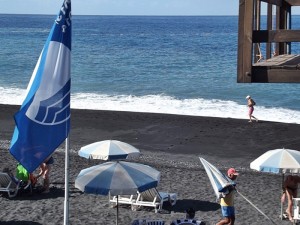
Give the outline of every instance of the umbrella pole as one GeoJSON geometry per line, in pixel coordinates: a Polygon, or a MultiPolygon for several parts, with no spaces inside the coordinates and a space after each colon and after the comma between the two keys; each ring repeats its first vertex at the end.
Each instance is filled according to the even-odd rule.
{"type": "Polygon", "coordinates": [[[119,208],[118,199],[118,194],[117,196],[117,212],[116,225],[118,225],[118,219],[119,209],[118,206],[119,208]]]}
{"type": "MultiPolygon", "coordinates": [[[[283,203],[281,200],[281,210],[280,219],[283,220],[283,203]]],[[[284,182],[284,172],[282,175],[282,180],[281,189],[282,189],[284,182]]],[[[282,192],[281,191],[281,193],[282,193],[282,192]]],[[[280,195],[280,197],[281,197],[281,196],[280,195]]]]}

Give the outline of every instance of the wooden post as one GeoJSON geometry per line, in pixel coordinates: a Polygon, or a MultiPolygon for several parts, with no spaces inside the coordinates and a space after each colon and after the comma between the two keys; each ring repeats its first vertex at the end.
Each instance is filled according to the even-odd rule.
{"type": "MultiPolygon", "coordinates": [[[[273,8],[272,4],[268,3],[267,10],[267,30],[273,30],[273,8]]],[[[268,42],[266,44],[266,59],[267,59],[271,58],[272,54],[272,43],[268,42]]]]}
{"type": "Polygon", "coordinates": [[[238,78],[237,82],[244,82],[248,83],[251,82],[252,64],[252,43],[253,21],[253,10],[254,6],[253,1],[255,0],[240,0],[239,13],[239,26],[238,49],[238,66],[237,70],[238,74],[238,78]]]}

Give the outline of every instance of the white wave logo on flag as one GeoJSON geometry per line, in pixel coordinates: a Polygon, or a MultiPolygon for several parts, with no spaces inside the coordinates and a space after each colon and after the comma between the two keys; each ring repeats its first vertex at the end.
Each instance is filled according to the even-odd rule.
{"type": "Polygon", "coordinates": [[[70,74],[69,68],[70,60],[70,53],[68,48],[57,42],[50,42],[49,47],[48,53],[45,59],[45,67],[43,77],[40,86],[35,95],[33,100],[26,113],[27,117],[36,122],[46,125],[53,125],[65,122],[71,115],[61,116],[59,115],[65,115],[65,111],[67,107],[71,107],[69,102],[66,106],[63,101],[70,96],[70,91],[64,94],[63,91],[64,87],[67,83],[71,77],[65,76],[60,76],[63,74],[70,74]],[[64,58],[63,64],[62,61],[56,60],[57,55],[59,59],[60,58],[64,58]],[[57,85],[49,87],[49,83],[56,83],[57,85]]]}
{"type": "Polygon", "coordinates": [[[70,96],[71,80],[70,76],[71,54],[71,0],[65,0],[54,23],[34,70],[27,89],[26,97],[20,109],[14,116],[16,125],[11,143],[10,152],[29,172],[33,172],[48,156],[52,154],[59,145],[65,140],[69,133],[70,125],[70,96]]]}

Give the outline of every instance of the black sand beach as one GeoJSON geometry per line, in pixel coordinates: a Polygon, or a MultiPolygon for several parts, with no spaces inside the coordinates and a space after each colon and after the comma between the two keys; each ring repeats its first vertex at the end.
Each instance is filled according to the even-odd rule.
{"type": "MultiPolygon", "coordinates": [[[[153,208],[144,208],[138,211],[133,211],[128,207],[121,207],[119,211],[119,224],[123,225],[130,224],[133,219],[140,218],[149,218],[164,219],[169,225],[172,220],[185,217],[184,210],[190,207],[196,208],[196,217],[214,224],[221,219],[221,213],[219,205],[215,200],[215,196],[205,171],[200,162],[198,157],[203,157],[223,171],[230,167],[235,167],[240,173],[237,182],[237,189],[273,220],[277,224],[292,224],[288,221],[279,220],[280,209],[281,175],[262,173],[251,171],[249,163],[268,150],[280,148],[300,149],[300,125],[278,123],[262,121],[258,123],[248,123],[247,117],[243,120],[235,119],[158,114],[125,112],[88,110],[72,110],[70,141],[70,203],[69,218],[70,224],[115,224],[116,208],[108,208],[108,197],[83,194],[74,187],[74,181],[80,170],[98,163],[100,161],[89,161],[78,156],[77,152],[81,146],[101,140],[112,139],[126,142],[140,149],[142,156],[133,161],[147,164],[161,171],[161,181],[158,187],[158,191],[175,192],[178,196],[178,200],[175,206],[171,207],[166,205],[161,213],[155,214],[153,208]]],[[[5,196],[0,197],[0,224],[32,225],[45,224],[63,224],[64,182],[64,143],[54,154],[55,161],[51,178],[51,190],[49,194],[43,194],[35,193],[31,196],[25,193],[20,196],[10,199],[5,196]]],[[[13,114],[18,110],[19,106],[0,105],[1,109],[0,118],[0,169],[7,167],[14,168],[16,162],[8,150],[14,127],[13,114]]],[[[265,218],[240,196],[236,194],[235,200],[237,225],[258,225],[271,224],[265,218]]]]}

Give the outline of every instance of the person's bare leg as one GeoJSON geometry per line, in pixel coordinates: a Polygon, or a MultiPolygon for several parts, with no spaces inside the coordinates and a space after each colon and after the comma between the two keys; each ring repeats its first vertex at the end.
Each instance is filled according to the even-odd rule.
{"type": "Polygon", "coordinates": [[[234,225],[235,221],[235,217],[233,217],[235,216],[231,217],[230,223],[227,225],[234,225]]]}
{"type": "Polygon", "coordinates": [[[44,188],[44,192],[46,193],[49,192],[50,182],[50,180],[49,175],[51,170],[51,166],[49,165],[48,164],[44,174],[44,186],[43,184],[44,188]]]}
{"type": "Polygon", "coordinates": [[[249,121],[247,122],[252,122],[252,116],[253,115],[249,114],[249,121]]]}
{"type": "Polygon", "coordinates": [[[286,212],[288,216],[290,221],[294,220],[293,219],[292,214],[292,205],[293,207],[292,203],[293,205],[292,200],[292,194],[289,189],[286,190],[286,194],[288,201],[288,205],[286,211],[286,212]]]}
{"type": "Polygon", "coordinates": [[[258,121],[258,120],[255,116],[251,115],[251,117],[255,119],[256,121],[257,123],[258,121]]]}
{"type": "Polygon", "coordinates": [[[216,224],[217,225],[225,225],[230,223],[231,222],[230,218],[226,217],[225,218],[221,220],[221,221],[216,224]]]}

